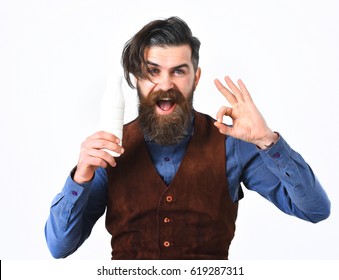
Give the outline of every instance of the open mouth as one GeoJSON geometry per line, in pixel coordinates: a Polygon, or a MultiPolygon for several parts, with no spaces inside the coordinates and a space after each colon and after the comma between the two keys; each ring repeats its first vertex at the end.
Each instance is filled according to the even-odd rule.
{"type": "Polygon", "coordinates": [[[168,114],[172,112],[176,104],[171,98],[162,98],[156,102],[157,106],[158,110],[159,108],[160,113],[164,114],[168,114]]]}

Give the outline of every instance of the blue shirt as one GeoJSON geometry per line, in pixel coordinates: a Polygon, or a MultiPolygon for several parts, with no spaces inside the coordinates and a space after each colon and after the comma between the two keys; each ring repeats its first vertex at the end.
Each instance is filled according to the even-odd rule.
{"type": "MultiPolygon", "coordinates": [[[[282,211],[290,215],[315,223],[327,218],[330,213],[330,202],[325,192],[309,166],[298,153],[291,149],[281,136],[278,141],[272,148],[264,151],[259,149],[254,145],[231,137],[226,137],[226,157],[227,163],[226,171],[231,198],[235,202],[241,199],[243,195],[241,183],[248,189],[255,191],[278,207],[282,211]]],[[[45,234],[47,243],[52,256],[56,258],[63,258],[73,253],[87,238],[97,220],[104,214],[107,203],[107,180],[105,168],[97,168],[94,177],[90,182],[80,185],[74,182],[72,178],[73,169],[61,192],[54,199],[51,206],[50,213],[45,228],[45,234]]],[[[170,183],[176,173],[184,155],[191,136],[189,135],[177,145],[161,146],[151,142],[146,142],[151,157],[156,169],[166,184],[170,183]]]]}

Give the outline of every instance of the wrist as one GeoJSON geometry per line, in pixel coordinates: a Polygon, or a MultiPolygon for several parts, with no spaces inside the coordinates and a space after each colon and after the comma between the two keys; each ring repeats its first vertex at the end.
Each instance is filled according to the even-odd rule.
{"type": "Polygon", "coordinates": [[[278,140],[279,138],[279,134],[276,132],[271,131],[271,132],[267,134],[267,135],[264,139],[260,140],[255,143],[258,148],[262,150],[266,150],[271,148],[278,140]]]}
{"type": "Polygon", "coordinates": [[[71,174],[71,178],[72,178],[74,182],[80,185],[90,182],[93,179],[94,175],[94,174],[87,176],[81,175],[77,169],[76,167],[73,174],[71,174]]]}

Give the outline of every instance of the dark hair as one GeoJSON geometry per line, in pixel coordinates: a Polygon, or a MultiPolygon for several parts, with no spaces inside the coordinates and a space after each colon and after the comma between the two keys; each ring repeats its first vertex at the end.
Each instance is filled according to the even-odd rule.
{"type": "Polygon", "coordinates": [[[181,19],[177,17],[171,17],[164,20],[154,20],[146,25],[128,41],[126,43],[123,50],[121,60],[124,71],[124,76],[128,84],[132,88],[134,88],[132,81],[131,83],[130,73],[139,78],[147,78],[147,74],[144,70],[144,67],[148,68],[144,56],[145,49],[152,46],[176,46],[189,45],[192,51],[192,63],[195,71],[197,70],[199,61],[199,54],[200,42],[197,38],[193,36],[191,31],[187,24],[181,19]]]}

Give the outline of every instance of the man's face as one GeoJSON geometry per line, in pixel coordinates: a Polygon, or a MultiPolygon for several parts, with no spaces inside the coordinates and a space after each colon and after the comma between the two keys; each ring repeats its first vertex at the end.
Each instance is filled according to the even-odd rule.
{"type": "Polygon", "coordinates": [[[190,124],[193,110],[193,93],[198,83],[200,76],[200,68],[195,73],[191,59],[191,48],[187,45],[181,46],[159,47],[159,46],[147,48],[145,52],[145,58],[147,65],[144,70],[148,71],[147,75],[149,79],[137,79],[137,88],[140,101],[139,108],[139,114],[141,127],[144,133],[152,140],[160,144],[165,145],[178,143],[185,135],[187,128],[190,124]]]}

